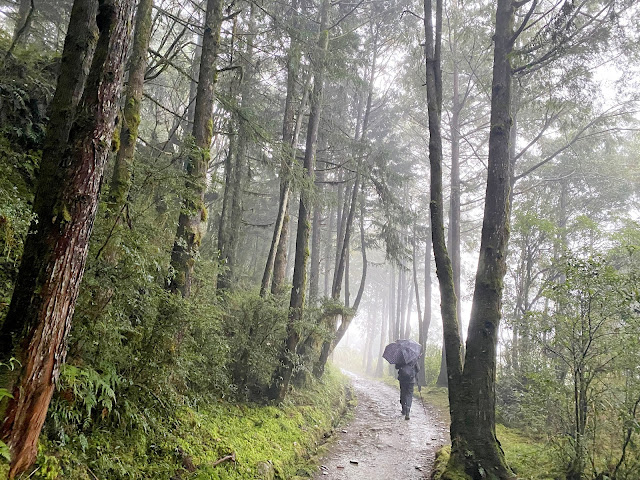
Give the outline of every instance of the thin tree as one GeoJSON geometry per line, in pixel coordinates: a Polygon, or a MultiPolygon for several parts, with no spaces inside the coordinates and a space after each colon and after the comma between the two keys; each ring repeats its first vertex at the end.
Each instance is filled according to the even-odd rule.
{"type": "Polygon", "coordinates": [[[461,344],[456,310],[457,299],[455,292],[451,262],[447,250],[444,229],[444,218],[442,176],[442,165],[443,161],[442,146],[441,116],[442,104],[441,59],[442,0],[436,0],[435,18],[436,23],[434,36],[432,0],[424,0],[424,10],[426,73],[427,101],[429,125],[429,149],[431,196],[430,206],[431,214],[431,228],[433,248],[436,265],[436,273],[439,281],[441,301],[441,313],[443,324],[443,337],[448,375],[450,412],[451,418],[451,435],[452,441],[459,436],[457,418],[459,400],[457,394],[460,389],[462,373],[461,344]]]}
{"type": "Polygon", "coordinates": [[[310,229],[311,212],[313,201],[314,168],[319,124],[322,109],[325,69],[325,60],[329,42],[329,33],[327,29],[329,1],[323,0],[320,12],[320,22],[318,40],[315,58],[315,66],[313,92],[311,99],[311,110],[308,124],[305,155],[304,159],[305,185],[301,192],[299,206],[295,261],[290,300],[286,342],[281,354],[280,365],[273,374],[269,394],[270,398],[278,402],[284,401],[293,372],[294,366],[294,356],[300,339],[298,324],[302,317],[305,302],[306,284],[306,273],[309,254],[308,248],[310,229]]]}
{"type": "Polygon", "coordinates": [[[216,64],[220,42],[223,4],[221,0],[207,0],[202,49],[193,128],[193,142],[188,153],[186,191],[179,217],[176,235],[171,257],[172,276],[169,281],[169,290],[186,298],[190,296],[193,270],[202,238],[202,224],[207,218],[207,208],[204,202],[204,196],[206,189],[206,175],[209,164],[211,142],[213,134],[213,119],[214,89],[217,77],[216,72],[216,64]]]}
{"type": "MultiPolygon", "coordinates": [[[[290,44],[287,54],[287,85],[282,132],[282,156],[280,172],[280,191],[278,212],[274,228],[273,236],[264,271],[261,286],[260,295],[265,296],[273,280],[273,292],[276,293],[284,277],[284,267],[286,259],[289,217],[288,213],[290,192],[291,170],[295,155],[296,148],[295,121],[295,108],[296,84],[299,74],[301,59],[301,49],[297,31],[298,25],[298,0],[293,0],[291,7],[291,23],[290,44]]],[[[304,102],[303,98],[301,109],[304,102]]]]}
{"type": "Polygon", "coordinates": [[[132,52],[129,61],[129,71],[127,84],[125,92],[125,103],[122,116],[122,121],[118,137],[120,142],[117,152],[107,200],[108,214],[117,224],[121,221],[124,214],[131,185],[134,156],[140,121],[140,111],[143,94],[144,79],[148,61],[148,50],[151,37],[153,0],[139,0],[135,20],[135,28],[132,46],[132,52]]]}

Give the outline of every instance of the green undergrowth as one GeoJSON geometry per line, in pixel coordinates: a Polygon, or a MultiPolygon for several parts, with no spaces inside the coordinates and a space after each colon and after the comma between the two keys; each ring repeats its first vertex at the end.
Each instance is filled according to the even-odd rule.
{"type": "MultiPolygon", "coordinates": [[[[507,463],[516,474],[519,480],[546,480],[562,478],[562,473],[558,469],[552,452],[544,441],[527,436],[517,431],[497,424],[496,432],[504,451],[507,463]]],[[[449,460],[451,446],[447,445],[443,447],[437,452],[432,475],[433,480],[441,479],[449,460]]],[[[460,480],[466,480],[462,476],[460,480]]]]}
{"type": "Polygon", "coordinates": [[[496,434],[504,450],[507,463],[514,471],[521,480],[548,480],[562,477],[562,472],[558,470],[556,458],[548,444],[544,439],[529,436],[517,430],[498,424],[496,427],[496,434]]]}
{"type": "MultiPolygon", "coordinates": [[[[496,424],[496,433],[504,451],[507,464],[513,469],[519,480],[547,480],[561,478],[562,474],[558,468],[557,458],[547,442],[543,439],[530,436],[521,431],[496,424]]],[[[430,387],[422,390],[422,395],[426,403],[430,403],[439,410],[443,417],[448,419],[448,393],[446,388],[436,387],[430,387]]],[[[433,480],[441,479],[450,456],[450,444],[443,447],[437,452],[432,475],[433,480]]]]}
{"type": "Polygon", "coordinates": [[[268,480],[306,478],[315,470],[314,459],[322,451],[322,447],[333,430],[345,417],[349,409],[351,398],[346,378],[333,368],[329,368],[322,379],[303,391],[294,391],[281,407],[244,403],[232,403],[222,400],[177,408],[146,411],[150,422],[138,428],[96,429],[89,435],[71,439],[64,445],[48,440],[41,441],[36,469],[29,478],[81,480],[106,479],[174,479],[229,480],[258,478],[268,480]]]}

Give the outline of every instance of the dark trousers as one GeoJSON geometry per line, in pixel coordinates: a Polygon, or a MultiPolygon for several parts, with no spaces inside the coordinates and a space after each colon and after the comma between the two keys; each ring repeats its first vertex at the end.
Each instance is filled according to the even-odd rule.
{"type": "Polygon", "coordinates": [[[411,408],[414,389],[414,383],[410,383],[400,382],[400,401],[404,414],[407,415],[409,414],[411,408]]]}

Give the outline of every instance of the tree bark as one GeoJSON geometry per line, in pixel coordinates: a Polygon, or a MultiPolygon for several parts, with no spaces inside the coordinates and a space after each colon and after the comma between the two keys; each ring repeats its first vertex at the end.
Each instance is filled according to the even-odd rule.
{"type": "MultiPolygon", "coordinates": [[[[280,172],[280,192],[278,212],[275,224],[271,245],[262,280],[260,295],[264,297],[269,289],[271,282],[273,286],[272,293],[277,293],[284,278],[288,243],[289,202],[291,177],[291,168],[295,159],[297,137],[294,133],[296,129],[296,123],[294,117],[294,101],[296,94],[296,82],[299,75],[301,56],[300,43],[298,39],[298,0],[293,0],[291,8],[292,20],[291,19],[290,45],[287,57],[287,87],[283,120],[282,137],[282,158],[280,172]]],[[[298,117],[301,118],[304,103],[304,94],[303,96],[298,117]]]]}
{"type": "Polygon", "coordinates": [[[384,363],[382,356],[386,343],[387,333],[388,327],[387,329],[388,309],[386,303],[386,299],[383,295],[382,299],[383,303],[383,307],[381,311],[380,341],[379,348],[378,361],[376,365],[375,376],[378,377],[382,377],[383,373],[384,363]]]}
{"type": "Polygon", "coordinates": [[[20,0],[17,15],[16,21],[12,38],[12,47],[19,44],[25,44],[27,40],[35,7],[33,0],[20,0]]]}
{"type": "MultiPolygon", "coordinates": [[[[321,236],[321,216],[323,208],[320,200],[322,192],[316,198],[314,207],[312,225],[311,257],[309,287],[309,296],[311,301],[317,301],[319,297],[320,264],[321,236]]],[[[317,174],[318,182],[321,186],[324,179],[324,171],[320,170],[317,174]]],[[[319,187],[322,191],[322,186],[319,187]]]]}
{"type": "Polygon", "coordinates": [[[465,427],[452,430],[452,451],[449,465],[463,466],[464,471],[473,479],[489,472],[494,479],[511,479],[516,477],[505,462],[504,454],[496,437],[495,424],[495,387],[497,338],[501,316],[503,281],[506,270],[506,258],[509,233],[511,183],[513,174],[509,151],[511,120],[511,89],[512,69],[510,63],[513,38],[514,5],[511,0],[498,0],[497,5],[492,88],[488,167],[488,172],[479,262],[477,271],[461,389],[458,399],[467,407],[452,412],[452,425],[456,423],[465,427]]]}
{"type": "Polygon", "coordinates": [[[407,279],[409,272],[405,270],[405,284],[409,283],[408,284],[408,292],[406,284],[403,294],[405,298],[404,299],[405,323],[405,329],[403,334],[403,338],[409,339],[411,334],[410,316],[413,309],[413,297],[414,293],[413,288],[413,282],[407,279]]]}
{"type": "Polygon", "coordinates": [[[51,119],[43,154],[34,207],[38,220],[31,225],[9,311],[1,332],[3,359],[13,354],[20,362],[19,382],[12,388],[13,397],[8,404],[1,435],[11,450],[10,479],[30,468],[35,460],[39,435],[42,428],[61,365],[66,355],[66,342],[87,258],[89,241],[97,208],[99,191],[114,129],[123,75],[123,67],[129,43],[129,28],[133,11],[133,0],[78,0],[74,3],[56,92],[50,113],[51,119]],[[13,335],[19,343],[14,352],[11,340],[13,335]]]}
{"type": "Polygon", "coordinates": [[[220,43],[220,31],[222,22],[223,4],[221,0],[207,0],[203,41],[193,126],[193,144],[190,148],[187,169],[186,191],[179,217],[176,235],[171,257],[171,266],[174,274],[169,280],[168,289],[174,293],[179,293],[186,298],[190,296],[193,271],[202,238],[202,224],[206,219],[208,214],[204,199],[206,188],[206,175],[209,164],[211,143],[213,134],[213,120],[214,88],[217,80],[216,65],[220,43]]]}
{"type": "Polygon", "coordinates": [[[144,78],[147,67],[148,51],[151,35],[151,27],[153,0],[140,0],[138,4],[135,21],[135,31],[133,39],[131,56],[129,62],[129,73],[125,96],[125,103],[119,135],[120,144],[117,153],[107,199],[108,217],[119,224],[123,216],[130,190],[135,149],[140,121],[140,110],[143,92],[144,78]]]}
{"type": "Polygon", "coordinates": [[[456,417],[459,407],[459,397],[455,394],[459,392],[462,373],[461,346],[457,316],[457,299],[455,292],[451,262],[446,247],[444,229],[443,189],[442,184],[442,146],[441,117],[442,95],[440,50],[441,46],[442,0],[436,2],[436,17],[435,40],[432,19],[433,13],[432,0],[424,0],[424,18],[426,38],[425,48],[426,60],[426,77],[430,139],[429,144],[429,153],[431,177],[431,199],[430,206],[433,249],[436,263],[436,273],[439,279],[441,302],[441,314],[443,321],[443,346],[446,350],[446,360],[448,377],[450,412],[452,420],[451,427],[451,438],[456,438],[461,428],[456,417]]]}
{"type": "Polygon", "coordinates": [[[329,33],[327,29],[329,0],[323,0],[320,14],[321,18],[315,60],[314,84],[311,102],[311,110],[308,123],[304,166],[307,188],[303,188],[300,196],[295,259],[287,327],[287,336],[280,360],[280,365],[273,374],[269,394],[270,398],[279,403],[283,401],[286,396],[294,367],[294,356],[299,342],[300,337],[297,324],[301,320],[305,301],[306,283],[306,272],[309,254],[308,250],[310,227],[310,216],[312,205],[312,190],[314,183],[314,169],[318,132],[322,107],[325,67],[325,60],[328,48],[329,38],[329,33]]]}
{"type": "MultiPolygon", "coordinates": [[[[421,366],[424,366],[425,361],[424,360],[426,353],[426,345],[432,316],[431,299],[432,294],[431,277],[431,260],[432,244],[430,226],[426,235],[425,246],[425,257],[424,276],[425,280],[424,289],[424,310],[421,323],[420,336],[419,342],[422,346],[421,366]]],[[[418,384],[422,385],[426,385],[426,379],[425,370],[423,367],[418,375],[418,384]]]]}

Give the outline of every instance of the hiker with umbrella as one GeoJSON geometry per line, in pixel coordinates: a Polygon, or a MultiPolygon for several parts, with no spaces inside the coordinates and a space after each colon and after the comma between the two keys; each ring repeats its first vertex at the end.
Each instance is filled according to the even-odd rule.
{"type": "MultiPolygon", "coordinates": [[[[421,345],[414,341],[401,339],[386,346],[382,356],[390,363],[395,365],[395,367],[398,371],[398,378],[400,385],[400,401],[402,408],[402,413],[405,417],[405,420],[409,420],[414,388],[419,370],[418,361],[420,357],[422,349],[421,345]]],[[[419,392],[422,387],[418,386],[419,392]]]]}

